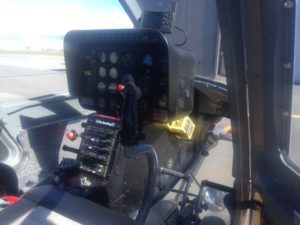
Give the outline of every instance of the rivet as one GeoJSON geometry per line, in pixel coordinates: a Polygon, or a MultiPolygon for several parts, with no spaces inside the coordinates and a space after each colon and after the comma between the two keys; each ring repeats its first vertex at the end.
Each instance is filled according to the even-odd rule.
{"type": "Polygon", "coordinates": [[[284,64],[284,68],[289,69],[293,68],[292,67],[292,64],[289,62],[288,62],[284,64]]]}
{"type": "Polygon", "coordinates": [[[287,0],[284,4],[284,8],[288,8],[287,9],[293,8],[294,4],[293,1],[289,0],[287,0]]]}

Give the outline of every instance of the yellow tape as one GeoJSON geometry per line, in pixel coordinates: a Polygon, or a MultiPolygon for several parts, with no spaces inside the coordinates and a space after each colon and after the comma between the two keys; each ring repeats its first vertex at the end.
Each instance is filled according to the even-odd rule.
{"type": "Polygon", "coordinates": [[[291,117],[296,119],[300,119],[300,115],[293,114],[291,117]]]}
{"type": "Polygon", "coordinates": [[[227,125],[224,129],[225,133],[228,133],[226,134],[231,133],[231,125],[227,125]]]}
{"type": "MultiPolygon", "coordinates": [[[[231,131],[231,125],[227,125],[224,129],[224,130],[226,133],[230,133],[231,131]]],[[[291,117],[295,119],[300,119],[300,115],[295,114],[294,113],[291,117]]]]}
{"type": "Polygon", "coordinates": [[[173,133],[180,139],[191,139],[193,135],[195,127],[195,125],[191,119],[187,116],[182,119],[177,120],[167,124],[168,129],[173,133]]]}

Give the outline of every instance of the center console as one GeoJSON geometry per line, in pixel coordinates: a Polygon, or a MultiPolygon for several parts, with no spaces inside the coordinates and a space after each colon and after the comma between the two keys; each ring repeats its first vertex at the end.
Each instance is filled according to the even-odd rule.
{"type": "Polygon", "coordinates": [[[83,172],[97,176],[102,179],[108,180],[111,172],[116,154],[119,146],[119,142],[118,133],[120,129],[120,120],[119,118],[107,116],[99,114],[92,114],[88,116],[87,121],[84,125],[85,129],[82,135],[82,141],[79,150],[78,159],[81,163],[80,164],[80,168],[83,172]]]}

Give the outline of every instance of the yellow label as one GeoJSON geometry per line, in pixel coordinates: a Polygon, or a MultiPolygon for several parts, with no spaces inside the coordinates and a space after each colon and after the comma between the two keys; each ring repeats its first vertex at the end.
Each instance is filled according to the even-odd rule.
{"type": "Polygon", "coordinates": [[[180,139],[191,139],[195,128],[195,125],[191,119],[187,116],[182,119],[177,120],[170,123],[167,123],[167,126],[170,132],[174,133],[180,139]]]}

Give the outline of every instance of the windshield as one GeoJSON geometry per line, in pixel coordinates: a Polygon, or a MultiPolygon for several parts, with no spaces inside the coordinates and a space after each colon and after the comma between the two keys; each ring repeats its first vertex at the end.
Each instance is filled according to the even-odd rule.
{"type": "Polygon", "coordinates": [[[34,0],[1,0],[0,7],[0,18],[1,22],[0,39],[0,103],[4,102],[25,100],[47,95],[62,93],[68,92],[63,53],[63,40],[64,36],[68,31],[78,29],[97,29],[120,28],[133,28],[132,23],[117,0],[103,1],[105,0],[46,0],[42,1],[34,0]]]}

